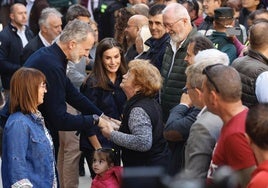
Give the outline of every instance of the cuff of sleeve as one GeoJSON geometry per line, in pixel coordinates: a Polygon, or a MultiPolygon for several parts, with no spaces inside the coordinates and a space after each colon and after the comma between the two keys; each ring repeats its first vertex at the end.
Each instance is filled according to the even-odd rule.
{"type": "Polygon", "coordinates": [[[180,105],[187,106],[185,107],[190,108],[190,106],[188,104],[184,103],[180,103],[180,105]]]}
{"type": "Polygon", "coordinates": [[[15,183],[10,187],[13,188],[22,188],[20,187],[27,188],[32,188],[33,186],[31,182],[27,179],[24,179],[20,180],[15,183]]]}

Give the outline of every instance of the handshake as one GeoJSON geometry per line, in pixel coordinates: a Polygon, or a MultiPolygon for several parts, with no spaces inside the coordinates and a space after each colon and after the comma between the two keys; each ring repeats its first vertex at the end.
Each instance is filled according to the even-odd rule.
{"type": "MultiPolygon", "coordinates": [[[[109,140],[112,131],[118,131],[121,125],[121,121],[111,118],[103,114],[99,117],[98,118],[98,123],[96,123],[100,129],[104,137],[108,138],[109,140]]],[[[93,117],[95,121],[96,118],[93,117]]]]}

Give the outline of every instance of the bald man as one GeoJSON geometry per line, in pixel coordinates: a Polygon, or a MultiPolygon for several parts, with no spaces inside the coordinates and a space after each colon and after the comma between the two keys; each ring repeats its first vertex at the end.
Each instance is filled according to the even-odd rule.
{"type": "Polygon", "coordinates": [[[128,63],[129,61],[134,59],[138,54],[138,53],[136,50],[135,41],[142,26],[147,25],[148,25],[148,19],[146,16],[142,15],[135,15],[131,17],[130,17],[128,21],[126,29],[125,28],[126,37],[128,44],[128,49],[125,55],[126,62],[128,63]]]}

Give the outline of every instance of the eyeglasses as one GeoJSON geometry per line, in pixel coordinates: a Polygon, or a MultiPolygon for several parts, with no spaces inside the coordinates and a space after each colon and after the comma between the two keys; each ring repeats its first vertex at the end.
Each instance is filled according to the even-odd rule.
{"type": "Polygon", "coordinates": [[[174,25],[175,24],[180,21],[184,19],[185,18],[181,18],[172,23],[165,23],[163,24],[166,28],[171,29],[174,25]]]}
{"type": "Polygon", "coordinates": [[[194,89],[196,88],[189,88],[185,86],[182,90],[183,90],[183,93],[188,94],[189,90],[194,89]]]}
{"type": "Polygon", "coordinates": [[[47,86],[45,82],[42,82],[40,85],[41,88],[46,89],[48,88],[45,86],[47,86]]]}
{"type": "Polygon", "coordinates": [[[206,75],[208,80],[209,80],[209,81],[213,86],[215,88],[216,92],[220,93],[220,92],[215,82],[212,80],[210,71],[213,67],[218,66],[225,66],[222,64],[213,64],[215,65],[210,65],[204,68],[202,72],[202,74],[206,75]]]}

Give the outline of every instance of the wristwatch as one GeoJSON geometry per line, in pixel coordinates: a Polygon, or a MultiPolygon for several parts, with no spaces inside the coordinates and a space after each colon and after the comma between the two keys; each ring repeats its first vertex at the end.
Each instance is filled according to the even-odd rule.
{"type": "Polygon", "coordinates": [[[96,114],[94,114],[92,115],[93,119],[93,123],[94,125],[98,125],[99,123],[99,116],[96,114]]]}

